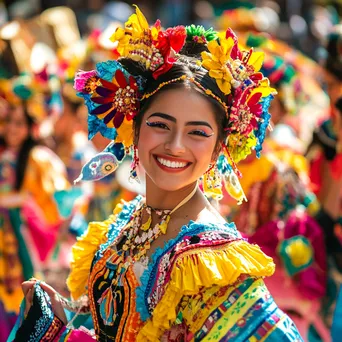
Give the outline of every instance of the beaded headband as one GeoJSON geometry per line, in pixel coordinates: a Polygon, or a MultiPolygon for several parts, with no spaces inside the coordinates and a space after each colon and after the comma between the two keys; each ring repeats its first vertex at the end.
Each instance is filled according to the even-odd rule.
{"type": "Polygon", "coordinates": [[[149,93],[145,93],[142,98],[141,100],[143,100],[147,99],[155,94],[162,88],[167,85],[183,80],[187,80],[193,83],[199,88],[207,95],[210,96],[220,103],[223,107],[227,117],[228,117],[228,108],[226,104],[217,96],[209,89],[206,89],[203,85],[202,87],[201,83],[195,80],[194,77],[190,77],[186,75],[183,75],[179,77],[162,83],[153,91],[149,93]]]}
{"type": "Polygon", "coordinates": [[[253,151],[259,156],[269,123],[270,117],[268,110],[271,101],[276,91],[269,86],[269,82],[260,71],[263,61],[264,53],[252,51],[253,49],[241,50],[237,38],[231,29],[221,33],[192,25],[188,27],[179,26],[162,30],[159,19],[151,28],[141,11],[136,6],[136,13],[130,17],[123,28],[118,28],[111,38],[118,43],[117,50],[121,58],[129,59],[138,64],[142,70],[141,76],[133,76],[128,72],[129,68],[120,63],[121,59],[96,64],[96,70],[88,72],[80,72],[76,74],[75,85],[78,95],[84,98],[90,114],[88,120],[90,139],[98,132],[115,142],[104,151],[107,168],[98,157],[95,163],[86,164],[92,169],[83,170],[79,179],[98,179],[108,175],[107,170],[114,171],[120,161],[112,150],[115,145],[118,152],[122,161],[122,155],[130,152],[133,145],[133,119],[139,114],[141,101],[150,98],[167,85],[186,80],[193,83],[207,95],[213,98],[223,107],[227,117],[225,131],[225,137],[217,164],[219,171],[225,180],[232,173],[240,175],[235,165],[253,151]],[[154,91],[146,92],[149,88],[148,79],[141,77],[148,74],[156,80],[171,69],[175,63],[184,64],[191,63],[193,70],[201,69],[215,81],[226,100],[222,99],[204,86],[193,77],[185,75],[160,83],[154,91]],[[199,55],[194,53],[184,57],[180,52],[185,43],[203,52],[199,55]],[[108,167],[108,154],[113,153],[114,157],[112,169],[108,167]],[[193,63],[186,60],[190,56],[196,61],[193,63]]]}

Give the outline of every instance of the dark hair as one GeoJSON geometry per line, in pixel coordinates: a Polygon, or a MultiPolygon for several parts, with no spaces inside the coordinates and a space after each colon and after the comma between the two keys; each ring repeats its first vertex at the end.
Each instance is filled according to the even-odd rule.
{"type": "Polygon", "coordinates": [[[326,70],[336,77],[339,81],[342,81],[342,57],[341,53],[342,39],[342,34],[338,31],[331,33],[328,37],[328,42],[326,47],[327,53],[327,57],[325,62],[325,66],[326,70]]]}
{"type": "MultiPolygon", "coordinates": [[[[19,151],[17,159],[16,175],[16,179],[14,187],[15,190],[20,190],[23,182],[27,167],[30,154],[33,147],[37,145],[37,141],[33,137],[31,133],[34,124],[34,120],[32,118],[28,113],[26,104],[23,104],[23,111],[25,118],[27,124],[29,129],[29,135],[23,143],[19,151]]],[[[6,146],[5,140],[1,137],[0,145],[6,146]]]]}
{"type": "Polygon", "coordinates": [[[33,137],[31,133],[33,125],[34,125],[34,121],[30,115],[28,113],[26,105],[24,105],[24,114],[29,130],[29,134],[25,141],[23,143],[19,151],[17,162],[16,173],[16,177],[15,190],[20,190],[21,186],[22,186],[27,167],[30,154],[31,150],[37,145],[37,142],[33,137]]]}
{"type": "Polygon", "coordinates": [[[342,97],[339,97],[335,104],[335,106],[341,114],[342,116],[342,97]]]}
{"type": "MultiPolygon", "coordinates": [[[[190,58],[188,55],[181,55],[171,69],[160,76],[156,79],[153,78],[151,72],[148,72],[138,63],[126,58],[120,59],[120,62],[128,72],[134,76],[142,76],[146,81],[146,93],[150,93],[157,89],[160,84],[180,77],[184,75],[193,78],[205,88],[211,90],[213,94],[220,98],[225,104],[227,98],[220,90],[217,85],[215,80],[209,76],[208,71],[196,64],[196,59],[191,56],[196,56],[192,53],[190,58]]],[[[218,127],[218,137],[215,151],[217,153],[225,136],[225,128],[227,124],[227,120],[225,111],[222,105],[212,97],[208,95],[201,89],[188,79],[181,79],[179,81],[165,85],[157,92],[155,96],[152,96],[147,99],[142,101],[139,114],[135,117],[134,122],[135,139],[139,140],[139,133],[142,122],[143,115],[159,94],[168,90],[175,89],[184,88],[184,87],[193,89],[197,91],[210,102],[213,109],[218,127]]],[[[198,52],[200,50],[196,47],[198,52]]]]}

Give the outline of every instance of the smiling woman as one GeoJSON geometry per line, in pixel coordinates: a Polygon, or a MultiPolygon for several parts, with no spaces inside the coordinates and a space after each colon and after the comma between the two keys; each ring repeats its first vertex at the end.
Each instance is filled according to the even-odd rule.
{"type": "Polygon", "coordinates": [[[162,30],[159,20],[150,28],[138,8],[123,28],[116,31],[112,39],[118,42],[119,60],[99,63],[96,70],[76,74],[75,87],[85,100],[89,110],[89,128],[91,135],[98,131],[114,140],[102,153],[95,157],[85,166],[79,179],[86,180],[98,179],[113,171],[127,153],[133,152],[132,178],[137,178],[137,167],[140,163],[146,174],[146,199],[139,196],[131,202],[118,206],[107,221],[90,223],[88,231],[77,243],[73,251],[74,258],[68,284],[74,301],[64,300],[50,287],[35,280],[24,283],[23,287],[26,298],[26,318],[22,317],[12,335],[18,339],[29,336],[36,340],[85,341],[95,339],[101,341],[302,341],[297,329],[287,316],[277,307],[264,284],[263,277],[272,275],[274,268],[272,259],[263,254],[258,246],[249,244],[240,236],[233,223],[227,223],[210,204],[206,197],[221,198],[222,179],[228,191],[240,201],[245,198],[237,180],[237,163],[255,149],[259,155],[270,117],[268,110],[274,91],[259,72],[262,62],[261,54],[239,50],[236,36],[229,28],[224,35],[198,27],[179,27],[162,30]],[[62,308],[91,314],[94,325],[93,333],[66,321],[62,308]],[[45,302],[46,295],[52,298],[51,304],[45,302]]]}
{"type": "MultiPolygon", "coordinates": [[[[209,164],[215,160],[215,148],[218,138],[218,126],[215,120],[215,115],[210,103],[198,93],[190,89],[183,89],[179,88],[163,92],[157,96],[143,115],[143,123],[139,129],[139,139],[137,143],[139,154],[139,159],[146,173],[147,188],[156,187],[152,192],[162,189],[166,191],[177,191],[190,184],[195,184],[208,168],[209,164]]],[[[159,191],[160,198],[164,198],[166,194],[159,191]]]]}

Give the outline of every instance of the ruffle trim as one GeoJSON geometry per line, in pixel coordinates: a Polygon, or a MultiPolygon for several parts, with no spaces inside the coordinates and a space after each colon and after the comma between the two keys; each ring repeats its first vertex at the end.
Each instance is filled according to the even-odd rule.
{"type": "Polygon", "coordinates": [[[191,220],[188,225],[184,225],[181,229],[180,233],[173,239],[169,240],[165,243],[163,248],[159,247],[157,248],[151,257],[151,262],[149,262],[148,267],[141,276],[140,281],[141,285],[136,290],[137,297],[136,302],[136,308],[143,322],[147,321],[151,316],[147,307],[147,299],[157,277],[157,266],[164,255],[170,251],[175,245],[183,240],[187,236],[193,236],[205,232],[216,232],[218,231],[226,236],[227,242],[238,239],[242,239],[240,233],[238,232],[234,223],[227,223],[220,225],[207,223],[205,224],[196,222],[191,220]]]}
{"type": "Polygon", "coordinates": [[[107,239],[107,234],[109,229],[109,225],[114,222],[116,216],[111,215],[108,220],[101,222],[90,222],[87,231],[77,241],[72,248],[71,272],[67,280],[67,285],[73,299],[75,300],[86,293],[86,286],[92,261],[96,252],[101,244],[103,244],[107,239]]]}
{"type": "Polygon", "coordinates": [[[105,221],[101,222],[93,222],[89,223],[87,231],[82,236],[77,239],[77,241],[72,248],[71,272],[67,280],[67,285],[73,299],[76,300],[87,292],[86,288],[92,261],[96,252],[102,244],[106,242],[108,238],[108,233],[110,225],[115,222],[118,215],[122,210],[124,205],[120,202],[115,208],[112,215],[105,221]]]}
{"type": "Polygon", "coordinates": [[[71,271],[67,281],[67,285],[73,299],[76,300],[83,295],[87,293],[87,283],[91,267],[93,260],[97,253],[102,252],[112,243],[119,233],[122,228],[127,222],[138,204],[141,203],[142,196],[138,196],[130,202],[117,204],[111,216],[106,221],[100,222],[93,222],[89,223],[88,230],[76,242],[72,249],[72,254],[71,271]]]}
{"type": "Polygon", "coordinates": [[[274,273],[275,267],[272,259],[264,254],[257,245],[252,245],[243,240],[237,240],[217,248],[195,249],[185,253],[179,259],[173,267],[171,274],[171,279],[162,298],[155,308],[152,316],[140,331],[136,341],[159,341],[165,330],[170,329],[171,325],[175,322],[177,314],[176,309],[183,295],[193,295],[199,293],[202,287],[208,288],[215,285],[221,286],[225,286],[234,284],[240,276],[245,274],[254,277],[260,277],[269,276],[274,273]]]}

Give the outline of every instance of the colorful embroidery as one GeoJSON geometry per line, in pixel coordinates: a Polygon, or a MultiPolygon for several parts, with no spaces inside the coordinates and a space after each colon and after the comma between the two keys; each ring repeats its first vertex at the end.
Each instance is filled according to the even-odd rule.
{"type": "Polygon", "coordinates": [[[38,282],[34,285],[34,304],[38,305],[42,313],[38,320],[36,321],[35,326],[34,332],[28,337],[28,342],[33,342],[40,341],[44,336],[49,329],[50,325],[52,324],[54,319],[54,315],[51,306],[49,302],[49,298],[45,291],[42,290],[38,282]]]}
{"type": "Polygon", "coordinates": [[[175,239],[171,240],[165,245],[164,249],[158,248],[154,254],[148,268],[144,273],[141,279],[142,284],[137,290],[137,309],[140,313],[143,322],[150,317],[151,313],[163,294],[163,290],[170,277],[170,273],[175,261],[179,256],[187,251],[197,248],[204,247],[209,244],[213,247],[217,245],[238,239],[240,236],[234,224],[225,224],[220,226],[208,224],[205,225],[190,221],[188,225],[182,227],[181,231],[175,239]]]}
{"type": "Polygon", "coordinates": [[[303,341],[293,324],[283,312],[278,309],[272,298],[263,283],[262,279],[247,278],[242,277],[236,285],[222,288],[212,295],[208,296],[212,289],[205,290],[202,294],[188,299],[188,304],[181,308],[182,318],[188,326],[189,330],[187,337],[187,341],[192,341],[196,342],[203,341],[229,341],[233,340],[237,342],[248,341],[262,341],[270,337],[272,341],[282,340],[281,335],[286,336],[286,341],[303,341]],[[203,322],[200,328],[198,322],[203,322]],[[279,339],[273,337],[278,335],[279,339]],[[198,311],[194,312],[193,307],[198,311]]]}
{"type": "Polygon", "coordinates": [[[95,329],[97,337],[100,338],[104,336],[113,340],[122,341],[133,341],[141,322],[139,316],[135,309],[136,297],[135,288],[139,285],[131,268],[128,268],[126,272],[122,275],[120,283],[114,288],[112,288],[112,282],[117,270],[115,261],[119,256],[116,251],[114,246],[119,242],[124,235],[125,231],[125,227],[130,220],[134,212],[141,202],[141,196],[138,196],[135,200],[124,206],[114,223],[110,225],[108,233],[108,240],[101,246],[95,256],[91,272],[88,283],[90,304],[95,329]]]}
{"type": "Polygon", "coordinates": [[[54,316],[53,320],[49,328],[43,337],[42,336],[41,342],[45,342],[54,341],[54,339],[56,339],[61,332],[64,325],[62,321],[56,316],[54,316]]]}
{"type": "MultiPolygon", "coordinates": [[[[262,277],[273,274],[274,266],[272,260],[263,254],[258,247],[249,244],[240,237],[233,224],[203,224],[192,222],[182,228],[177,237],[166,244],[164,249],[157,249],[151,257],[151,261],[140,280],[142,286],[138,287],[138,281],[132,265],[123,270],[119,282],[113,286],[113,279],[118,271],[117,262],[122,244],[121,237],[125,238],[125,231],[132,216],[142,202],[139,198],[123,206],[121,212],[115,211],[115,221],[109,220],[101,225],[108,225],[108,240],[100,246],[94,258],[88,282],[89,301],[97,340],[125,341],[224,341],[228,340],[241,341],[277,340],[301,341],[299,334],[291,321],[277,307],[263,283],[262,277]]],[[[94,338],[78,330],[73,330],[71,335],[54,316],[47,294],[38,285],[37,307],[41,308],[35,324],[35,329],[27,341],[41,341],[55,339],[61,334],[59,340],[89,338],[94,338]]]]}
{"type": "MultiPolygon", "coordinates": [[[[110,286],[116,271],[116,260],[119,256],[116,251],[116,246],[125,235],[125,228],[135,211],[141,205],[141,197],[137,197],[134,201],[124,206],[122,210],[118,215],[116,221],[110,225],[108,232],[108,240],[101,246],[95,256],[88,284],[91,311],[93,311],[94,327],[98,337],[105,336],[115,340],[129,340],[130,333],[134,337],[142,324],[137,304],[142,301],[135,297],[140,296],[142,292],[137,290],[135,295],[135,290],[138,285],[131,267],[123,274],[120,282],[115,289],[110,286]]],[[[183,227],[177,238],[169,242],[167,248],[163,251],[155,252],[151,260],[159,264],[154,264],[159,271],[154,274],[156,282],[146,281],[147,288],[151,288],[153,295],[146,297],[152,310],[158,302],[163,293],[163,289],[170,280],[170,269],[180,254],[200,247],[204,247],[207,242],[218,246],[231,240],[236,240],[239,235],[233,224],[222,225],[219,230],[217,226],[206,225],[190,222],[188,226],[183,227]]]]}

